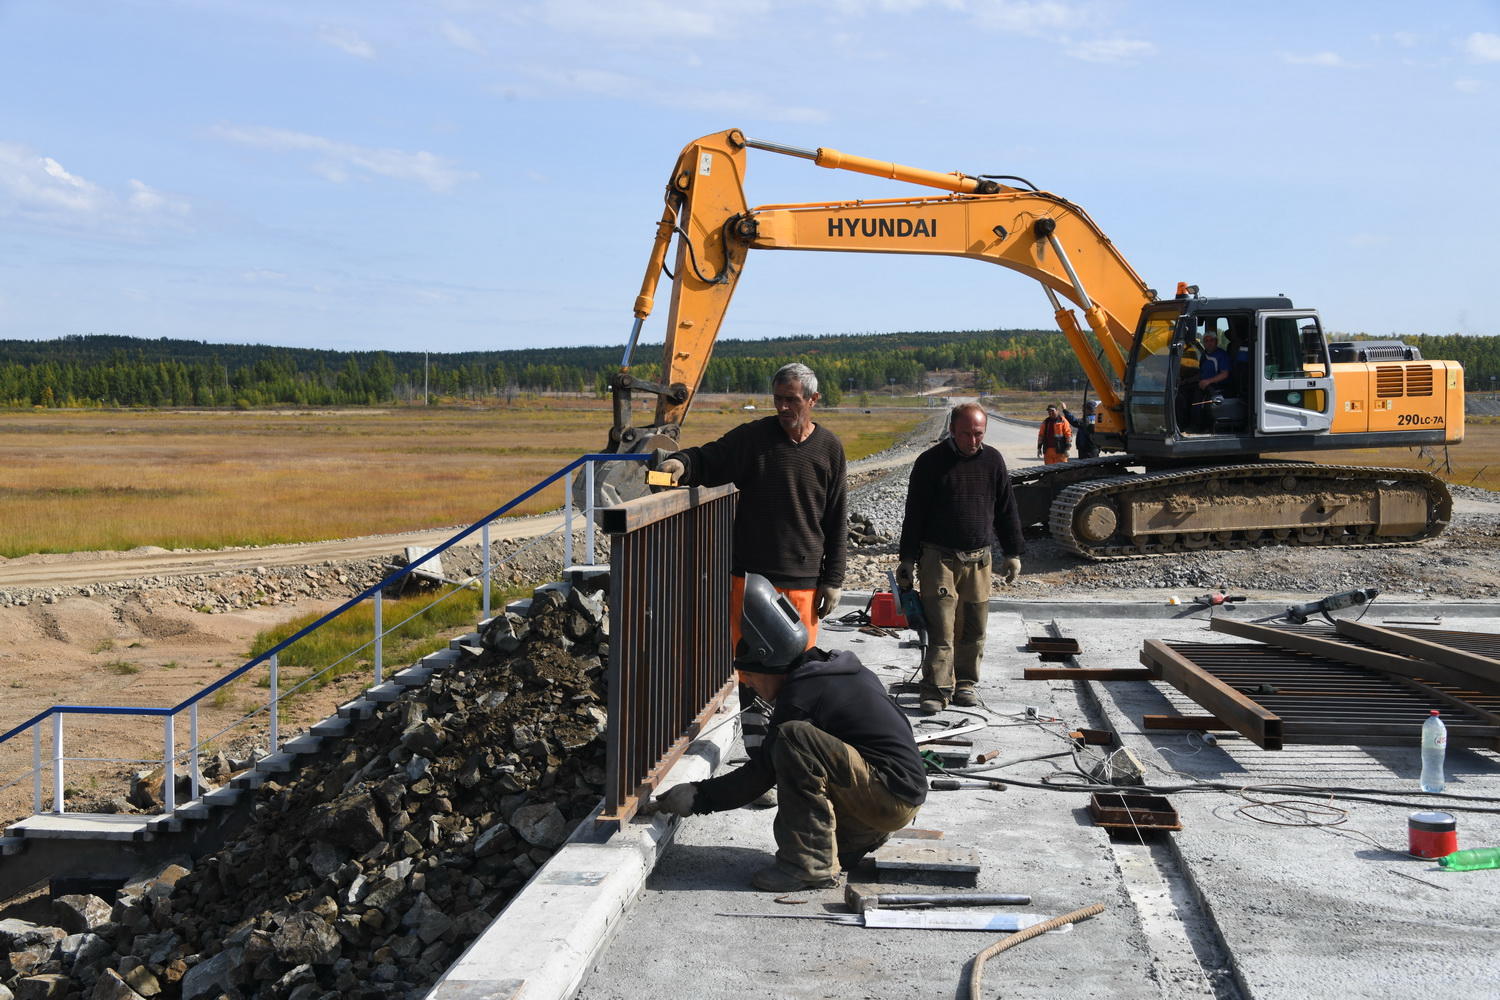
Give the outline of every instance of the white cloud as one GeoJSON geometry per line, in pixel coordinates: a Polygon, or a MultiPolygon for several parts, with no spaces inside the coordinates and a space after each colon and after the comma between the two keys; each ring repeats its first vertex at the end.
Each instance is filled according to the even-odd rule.
{"type": "Polygon", "coordinates": [[[1082,12],[1076,5],[1052,0],[972,0],[967,6],[972,11],[975,21],[982,27],[997,30],[1030,34],[1067,29],[1079,25],[1082,20],[1082,12]]]}
{"type": "Polygon", "coordinates": [[[1125,39],[1101,39],[1070,44],[1067,48],[1067,54],[1085,61],[1101,63],[1115,63],[1126,62],[1153,55],[1157,50],[1155,44],[1144,41],[1125,39]]]}
{"type": "Polygon", "coordinates": [[[1479,93],[1484,89],[1484,85],[1482,81],[1471,79],[1462,79],[1454,82],[1454,88],[1463,93],[1479,93]]]}
{"type": "Polygon", "coordinates": [[[377,54],[372,44],[352,30],[342,27],[324,27],[319,32],[319,40],[348,54],[363,59],[373,59],[377,54]]]}
{"type": "Polygon", "coordinates": [[[1284,53],[1282,57],[1285,62],[1295,65],[1307,65],[1329,67],[1344,67],[1348,65],[1341,55],[1330,51],[1324,51],[1315,53],[1305,54],[1284,53]]]}
{"type": "Polygon", "coordinates": [[[534,9],[534,15],[559,31],[587,33],[616,37],[647,38],[664,37],[694,39],[732,37],[739,25],[770,12],[770,0],[701,0],[689,5],[666,0],[543,0],[534,9]]]}
{"type": "Polygon", "coordinates": [[[444,20],[439,26],[439,33],[447,42],[455,47],[473,54],[482,56],[487,54],[487,49],[481,40],[472,32],[450,21],[444,20]]]}
{"type": "Polygon", "coordinates": [[[719,89],[687,90],[663,85],[651,80],[607,70],[576,69],[561,71],[547,70],[537,73],[537,77],[553,88],[689,111],[740,116],[774,121],[813,124],[828,121],[828,116],[824,111],[806,106],[784,105],[761,93],[743,89],[719,89]]]}
{"type": "Polygon", "coordinates": [[[191,212],[188,201],[156,190],[138,180],[129,180],[126,191],[118,193],[69,171],[58,161],[20,144],[0,142],[0,218],[12,218],[45,224],[117,234],[138,234],[143,228],[178,223],[191,212]]]}
{"type": "Polygon", "coordinates": [[[309,167],[321,176],[339,183],[359,174],[380,176],[396,180],[417,182],[436,192],[444,192],[463,182],[477,178],[477,173],[461,170],[443,158],[425,151],[409,152],[402,150],[361,146],[300,132],[265,127],[217,126],[211,131],[220,138],[244,145],[276,152],[310,152],[319,156],[309,167]]]}
{"type": "Polygon", "coordinates": [[[1480,32],[1476,32],[1469,35],[1464,43],[1464,49],[1471,58],[1483,62],[1495,62],[1500,61],[1500,35],[1480,32]]]}

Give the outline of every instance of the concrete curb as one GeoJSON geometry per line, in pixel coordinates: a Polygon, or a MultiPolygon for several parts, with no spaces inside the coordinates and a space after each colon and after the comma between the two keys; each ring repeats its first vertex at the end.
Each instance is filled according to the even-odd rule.
{"type": "MultiPolygon", "coordinates": [[[[538,870],[489,927],[461,955],[427,994],[428,1000],[500,1000],[524,995],[527,1000],[564,1000],[574,996],[644,887],[647,878],[676,833],[678,819],[662,816],[632,822],[607,837],[599,837],[595,827],[596,812],[578,826],[561,848],[538,870]]],[[[723,708],[711,719],[706,735],[691,744],[661,787],[709,778],[726,758],[736,734],[733,711],[723,708]]]]}

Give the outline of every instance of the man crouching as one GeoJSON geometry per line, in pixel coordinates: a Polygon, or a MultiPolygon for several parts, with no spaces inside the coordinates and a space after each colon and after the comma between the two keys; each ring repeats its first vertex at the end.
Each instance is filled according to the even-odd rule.
{"type": "Polygon", "coordinates": [[[658,810],[682,816],[741,808],[775,786],[779,805],[774,821],[776,863],[755,873],[751,884],[764,891],[783,892],[834,885],[841,868],[850,869],[913,819],[927,792],[925,772],[908,720],[887,696],[881,681],[850,652],[806,648],[806,630],[795,609],[763,576],[746,574],[741,637],[733,663],[746,683],[772,707],[769,735],[747,763],[731,772],[702,782],[677,785],[652,801],[658,810]]]}

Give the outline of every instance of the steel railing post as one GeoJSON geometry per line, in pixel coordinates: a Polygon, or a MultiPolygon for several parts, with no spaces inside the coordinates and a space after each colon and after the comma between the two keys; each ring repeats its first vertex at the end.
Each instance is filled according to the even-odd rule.
{"type": "Polygon", "coordinates": [[[58,713],[53,716],[53,763],[54,767],[53,782],[53,813],[61,813],[65,811],[63,791],[64,791],[63,722],[63,713],[58,713]]]}
{"type": "Polygon", "coordinates": [[[482,620],[487,620],[491,615],[491,581],[492,577],[490,539],[490,521],[484,524],[482,531],[483,560],[482,583],[483,587],[482,604],[482,620]]]}
{"type": "Polygon", "coordinates": [[[569,469],[564,478],[564,560],[563,567],[565,571],[568,566],[574,565],[573,550],[573,508],[572,495],[574,471],[569,469]]]}
{"type": "Polygon", "coordinates": [[[595,474],[596,462],[591,460],[585,465],[586,507],[585,511],[586,525],[585,535],[586,549],[584,564],[591,565],[595,563],[595,474]]]}
{"type": "Polygon", "coordinates": [[[164,725],[163,788],[163,815],[171,815],[175,810],[175,716],[169,713],[165,718],[164,725]]]}
{"type": "Polygon", "coordinates": [[[198,704],[196,700],[190,707],[190,734],[191,750],[190,767],[191,801],[197,801],[200,797],[201,776],[198,719],[198,704]]]}
{"type": "Polygon", "coordinates": [[[383,681],[383,591],[377,590],[374,596],[374,642],[373,649],[374,683],[379,686],[383,681]]]}
{"type": "Polygon", "coordinates": [[[40,722],[33,727],[34,744],[33,748],[34,794],[34,813],[40,814],[43,810],[42,738],[40,722]]]}
{"type": "Polygon", "coordinates": [[[269,661],[271,694],[270,699],[269,753],[274,755],[279,749],[279,654],[273,654],[269,661]]]}

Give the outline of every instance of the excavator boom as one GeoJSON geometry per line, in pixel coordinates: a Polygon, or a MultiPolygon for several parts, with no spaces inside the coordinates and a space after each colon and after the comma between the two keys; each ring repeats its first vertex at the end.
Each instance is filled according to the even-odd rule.
{"type": "Polygon", "coordinates": [[[660,437],[674,438],[700,386],[749,249],[768,249],[939,255],[985,260],[1020,272],[1041,283],[1102,407],[1101,433],[1122,430],[1121,400],[1113,385],[1123,377],[1136,316],[1155,296],[1083,210],[1058,196],[958,173],[942,173],[825,149],[805,150],[746,138],[736,129],[696,139],[678,157],[667,186],[665,207],[634,308],[635,324],[620,373],[614,377],[615,420],[610,447],[633,451],[660,437]],[[847,170],[952,192],[944,196],[748,207],[744,194],[746,150],[752,148],[801,157],[827,168],[847,170]],[[677,241],[661,383],[642,382],[629,374],[630,359],[643,322],[653,311],[656,289],[674,237],[677,241]],[[659,397],[652,426],[634,429],[629,422],[631,393],[645,390],[659,397]],[[1063,299],[1081,308],[1098,347],[1093,346],[1063,299]]]}

